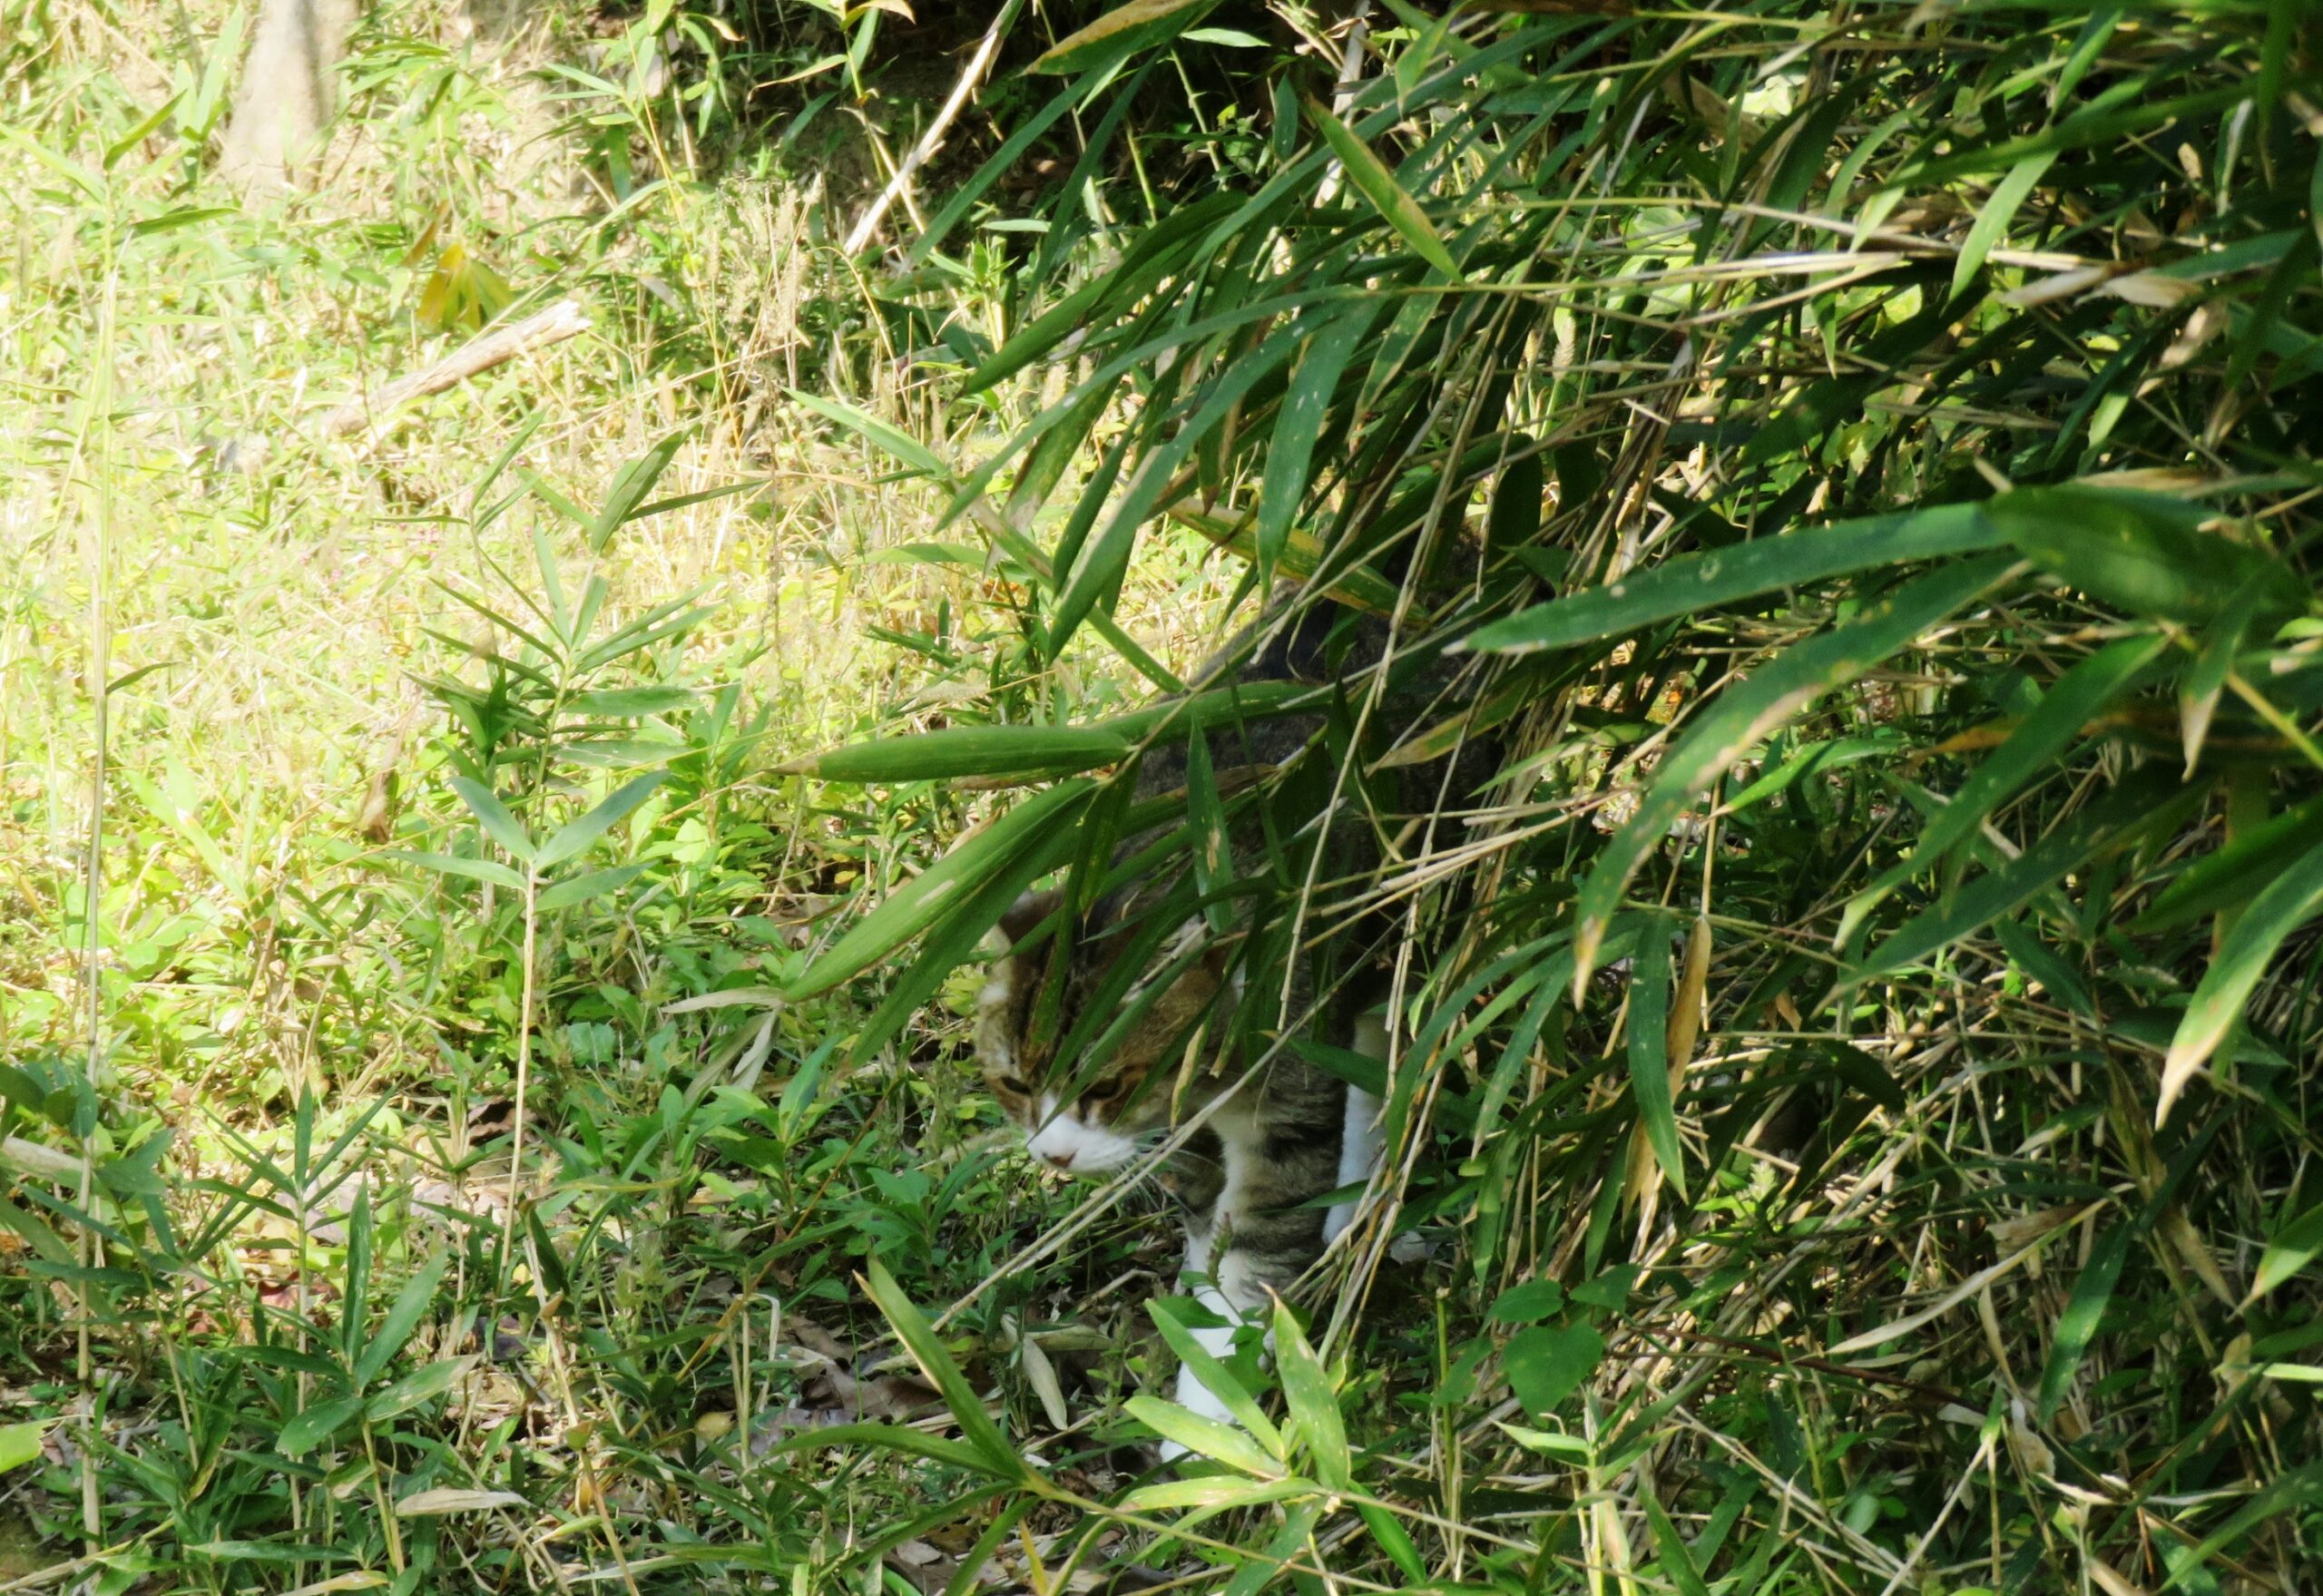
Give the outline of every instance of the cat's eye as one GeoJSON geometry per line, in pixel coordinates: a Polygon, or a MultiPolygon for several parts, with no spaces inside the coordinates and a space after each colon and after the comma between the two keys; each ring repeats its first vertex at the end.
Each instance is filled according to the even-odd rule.
{"type": "Polygon", "coordinates": [[[1031,1089],[1028,1083],[1019,1077],[1013,1075],[1001,1077],[997,1083],[1000,1090],[1016,1095],[1030,1095],[1031,1089]]]}

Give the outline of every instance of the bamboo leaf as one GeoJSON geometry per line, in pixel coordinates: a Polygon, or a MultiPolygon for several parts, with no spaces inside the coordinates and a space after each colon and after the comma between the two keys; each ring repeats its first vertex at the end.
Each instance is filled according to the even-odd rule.
{"type": "Polygon", "coordinates": [[[433,1303],[436,1288],[450,1261],[450,1253],[440,1252],[407,1281],[380,1323],[361,1347],[353,1369],[358,1386],[368,1385],[385,1367],[409,1337],[433,1303]]]}
{"type": "Polygon", "coordinates": [[[1861,919],[1899,885],[1926,872],[1953,849],[1976,834],[1988,817],[2024,783],[2051,769],[2058,755],[2082,736],[2102,713],[2135,685],[2167,645],[2167,639],[2158,635],[2121,641],[2083,661],[2061,678],[1931,819],[1909,855],[1849,900],[1837,940],[1847,945],[1861,919]]]}
{"type": "Polygon", "coordinates": [[[850,745],[776,767],[779,774],[811,774],[827,780],[875,784],[987,776],[1037,777],[1068,774],[1120,762],[1132,749],[1121,736],[1102,727],[999,726],[951,728],[850,745]]]}
{"type": "Polygon", "coordinates": [[[832,988],[863,971],[935,923],[953,899],[1019,857],[1052,829],[1069,829],[1093,788],[1087,780],[1075,780],[1044,790],[1020,803],[985,828],[960,843],[926,871],[892,892],[784,991],[786,1002],[796,1003],[832,988]]]}
{"type": "Polygon", "coordinates": [[[1838,628],[1794,646],[1720,696],[1663,759],[1633,816],[1603,849],[1579,891],[1574,942],[1576,1002],[1584,995],[1601,943],[1631,876],[1681,816],[1725,770],[1788,720],[1824,695],[1871,669],[1930,627],[1973,601],[2005,575],[2011,563],[2004,556],[1989,555],[1926,574],[1838,628]]]}
{"type": "Polygon", "coordinates": [[[1475,632],[1455,647],[1482,651],[1524,653],[1570,646],[1621,634],[1673,617],[1709,611],[1744,599],[1888,564],[1980,552],[1999,545],[2004,535],[1976,504],[1963,504],[1842,523],[1675,559],[1611,583],[1526,610],[1475,632]]]}
{"type": "Polygon", "coordinates": [[[540,893],[535,906],[542,914],[560,910],[615,891],[638,878],[652,867],[650,860],[593,871],[553,884],[540,893]]]}
{"type": "Polygon", "coordinates": [[[2248,591],[2236,599],[2204,634],[2194,661],[2181,683],[2179,699],[2186,773],[2193,774],[2218,704],[2235,661],[2259,609],[2259,594],[2248,591]]]}
{"type": "Polygon", "coordinates": [[[533,859],[533,845],[524,827],[489,788],[466,777],[453,777],[449,782],[486,832],[504,850],[519,860],[529,862],[533,859]]]}
{"type": "Polygon", "coordinates": [[[1307,1340],[1289,1307],[1277,1299],[1272,1324],[1276,1355],[1290,1423],[1309,1451],[1316,1478],[1331,1490],[1344,1492],[1353,1488],[1352,1463],[1334,1383],[1307,1340]]]}
{"type": "Polygon", "coordinates": [[[2070,816],[2015,857],[1958,889],[1952,896],[1911,919],[1845,974],[1851,984],[1916,964],[2000,916],[2016,912],[2066,874],[2096,857],[2123,847],[2158,827],[2178,823],[2200,800],[2204,788],[2182,788],[2166,776],[2146,771],[2129,778],[2099,801],[2070,816]]]}
{"type": "Polygon", "coordinates": [[[1149,1395],[1132,1395],[1123,1405],[1131,1415],[1189,1452],[1264,1480],[1281,1477],[1283,1466],[1262,1452],[1250,1436],[1231,1426],[1195,1414],[1174,1404],[1149,1395]]]}
{"type": "Polygon", "coordinates": [[[2051,1336],[2051,1349],[2040,1382],[2037,1410],[2041,1422],[2046,1424],[2055,1414],[2093,1339],[2122,1269],[2133,1232],[2127,1224],[2118,1224],[2110,1229],[2096,1244],[2051,1336]]]}
{"type": "Polygon", "coordinates": [[[987,1476],[994,1472],[985,1454],[975,1446],[901,1425],[875,1423],[856,1423],[808,1429],[782,1439],[769,1449],[770,1455],[835,1446],[862,1445],[926,1459],[987,1476]]]}
{"type": "Polygon", "coordinates": [[[1172,1350],[1194,1372],[1203,1387],[1216,1396],[1242,1428],[1278,1461],[1288,1455],[1284,1437],[1229,1369],[1204,1347],[1197,1337],[1178,1318],[1164,1301],[1157,1299],[1149,1303],[1146,1310],[1172,1350]]]}
{"type": "Polygon", "coordinates": [[[286,1421],[277,1441],[278,1449],[288,1457],[302,1456],[330,1438],[358,1416],[366,1404],[359,1395],[317,1403],[295,1414],[286,1421]]]}
{"type": "Polygon", "coordinates": [[[384,851],[380,857],[396,859],[443,874],[455,875],[519,891],[524,887],[524,878],[515,870],[495,861],[466,858],[425,851],[393,849],[384,851]]]}
{"type": "Polygon", "coordinates": [[[1681,1596],[1711,1596],[1709,1589],[1687,1545],[1650,1487],[1640,1491],[1663,1573],[1681,1596]]]}
{"type": "MultiPolygon", "coordinates": [[[[1681,1143],[1672,1104],[1667,1043],[1671,975],[1668,924],[1657,915],[1641,934],[1639,950],[1633,960],[1627,1030],[1627,1056],[1632,1095],[1651,1150],[1681,1198],[1686,1194],[1681,1143]]],[[[1639,1190],[1652,1190],[1650,1172],[1639,1190]]]]}
{"type": "Polygon", "coordinates": [[[2269,966],[2275,952],[2291,933],[2323,910],[2323,844],[2316,844],[2267,885],[2236,922],[2201,980],[2178,1027],[2164,1062],[2156,1117],[2157,1124],[2164,1122],[2175,1100],[2223,1040],[2269,966]]]}
{"type": "Polygon", "coordinates": [[[588,526],[588,540],[593,550],[602,552],[621,525],[637,518],[649,493],[666,469],[682,441],[683,434],[671,434],[656,442],[643,454],[622,466],[606,490],[603,501],[588,526]]]}
{"type": "Polygon", "coordinates": [[[2323,796],[2319,796],[2230,838],[2224,846],[2189,867],[2129,927],[2141,935],[2163,930],[2244,905],[2305,853],[2323,824],[2323,796]]]}
{"type": "Polygon", "coordinates": [[[1261,584],[1270,583],[1280,563],[1294,522],[1306,500],[1314,455],[1342,376],[1374,319],[1370,306],[1360,304],[1320,319],[1320,325],[1304,343],[1273,429],[1266,461],[1254,533],[1257,567],[1261,584]]]}
{"type": "Polygon", "coordinates": [[[1191,26],[1214,7],[1217,0],[1130,0],[1061,40],[1026,67],[1027,73],[1063,75],[1091,71],[1172,39],[1191,26]]]}
{"type": "Polygon", "coordinates": [[[1309,98],[1305,103],[1309,116],[1344,170],[1350,182],[1420,258],[1448,279],[1459,279],[1461,271],[1428,217],[1370,148],[1319,102],[1309,98]]]}
{"type": "Polygon", "coordinates": [[[1981,270],[1993,248],[2003,240],[2008,223],[2055,158],[2055,152],[2044,152],[2018,162],[1994,189],[1969,231],[1955,259],[1949,294],[1956,299],[1981,270]]]}
{"type": "Polygon", "coordinates": [[[367,1401],[366,1419],[381,1421],[399,1415],[450,1390],[476,1364],[475,1355],[438,1360],[426,1364],[388,1384],[367,1401]]]}
{"type": "Polygon", "coordinates": [[[1006,1439],[924,1315],[876,1258],[867,1262],[865,1281],[867,1288],[928,1381],[941,1393],[974,1453],[981,1459],[978,1471],[1001,1478],[1030,1479],[1032,1471],[1006,1439]]]}
{"type": "Polygon", "coordinates": [[[2140,615],[2193,623],[2214,622],[2238,602],[2249,602],[2256,614],[2291,614],[2307,607],[2306,584],[2263,550],[2200,529],[2208,514],[2200,507],[2159,494],[2075,486],[2019,488],[1988,501],[1985,509],[2010,543],[2050,575],[2110,606],[2140,615]]]}
{"type": "Polygon", "coordinates": [[[2246,1301],[2246,1307],[2308,1268],[2323,1248],[2323,1204],[2319,1204],[2285,1224],[2269,1237],[2246,1301]]]}
{"type": "Polygon", "coordinates": [[[853,432],[899,460],[921,475],[945,478],[949,475],[945,462],[919,440],[890,424],[843,401],[789,388],[786,392],[793,401],[853,432]]]}
{"type": "Polygon", "coordinates": [[[534,863],[544,870],[580,855],[649,798],[663,778],[660,771],[632,778],[586,813],[564,826],[540,847],[534,863]]]}

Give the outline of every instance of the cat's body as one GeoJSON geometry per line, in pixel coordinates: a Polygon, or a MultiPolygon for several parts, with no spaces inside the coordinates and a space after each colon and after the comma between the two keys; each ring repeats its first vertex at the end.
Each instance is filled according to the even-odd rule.
{"type": "MultiPolygon", "coordinates": [[[[1358,940],[1374,924],[1327,939],[1299,909],[1306,881],[1358,878],[1380,857],[1375,828],[1333,769],[1306,770],[1306,789],[1246,808],[1225,831],[1230,876],[1251,886],[1217,914],[1218,892],[1200,899],[1184,867],[1132,876],[1065,925],[1063,889],[1026,896],[999,927],[1012,952],[995,963],[979,1003],[975,1047],[986,1082],[1041,1160],[1078,1177],[1119,1171],[1189,1126],[1162,1174],[1185,1212],[1188,1271],[1200,1298],[1230,1325],[1199,1333],[1207,1349],[1222,1356],[1238,1324],[1253,1320],[1305,1273],[1349,1219],[1351,1204],[1327,1209],[1316,1199],[1368,1179],[1377,1159],[1376,1100],[1311,1062],[1278,1027],[1332,1048],[1384,1059],[1377,949],[1358,940]]],[[[1385,628],[1339,616],[1284,626],[1230,676],[1233,681],[1328,681],[1379,659],[1385,628]]],[[[1318,715],[1200,730],[1213,770],[1269,771],[1291,764],[1324,723],[1318,715]]],[[[1182,747],[1152,749],[1141,765],[1135,799],[1160,799],[1187,788],[1188,757],[1182,747]]],[[[1211,1417],[1228,1415],[1189,1369],[1180,1375],[1179,1401],[1211,1417]]],[[[1160,830],[1121,842],[1114,861],[1134,857],[1160,830]]],[[[1196,679],[1204,687],[1228,678],[1216,667],[1196,679]]]]}

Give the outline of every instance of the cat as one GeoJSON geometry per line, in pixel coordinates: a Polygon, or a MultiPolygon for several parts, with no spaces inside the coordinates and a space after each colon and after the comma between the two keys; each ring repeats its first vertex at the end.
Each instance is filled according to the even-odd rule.
{"type": "MultiPolygon", "coordinates": [[[[1352,1220],[1354,1202],[1320,1206],[1318,1198],[1367,1181],[1378,1159],[1377,1098],[1323,1070],[1264,1021],[1282,1021],[1313,1042],[1383,1062],[1388,1055],[1384,974],[1375,945],[1387,928],[1354,918],[1355,934],[1322,940],[1294,909],[1318,845],[1330,880],[1359,880],[1381,855],[1371,822],[1326,760],[1305,758],[1328,716],[1303,715],[1197,729],[1214,771],[1273,772],[1305,763],[1308,780],[1281,783],[1245,806],[1225,837],[1236,879],[1258,884],[1219,925],[1192,890],[1188,871],[1133,873],[1076,916],[1063,915],[1064,888],[1026,894],[1000,920],[1004,946],[978,998],[974,1046],[985,1082],[1039,1161],[1075,1177],[1106,1177],[1142,1159],[1176,1127],[1195,1125],[1162,1170],[1162,1184],[1181,1208],[1196,1298],[1223,1323],[1193,1332],[1203,1350],[1223,1358],[1240,1325],[1260,1321],[1352,1220]]],[[[1383,657],[1387,629],[1375,620],[1327,608],[1278,620],[1269,633],[1242,639],[1195,682],[1341,680],[1383,657]]],[[[1132,802],[1161,800],[1187,788],[1188,753],[1182,744],[1149,749],[1139,769],[1132,802]]],[[[1189,1365],[1179,1372],[1177,1402],[1207,1418],[1233,1422],[1226,1405],[1189,1365]]],[[[1132,836],[1112,851],[1122,868],[1168,827],[1132,836]]]]}

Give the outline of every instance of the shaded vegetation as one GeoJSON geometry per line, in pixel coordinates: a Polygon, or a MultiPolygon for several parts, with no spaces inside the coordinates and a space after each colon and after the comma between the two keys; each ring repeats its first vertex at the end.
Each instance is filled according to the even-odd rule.
{"type": "MultiPolygon", "coordinates": [[[[534,100],[507,64],[382,12],[359,42],[338,189],[246,216],[202,175],[230,49],[211,34],[121,65],[104,15],[45,5],[0,11],[13,222],[0,749],[6,1205],[5,1499],[51,1567],[110,1590],[539,1587],[1034,1590],[2291,1591],[2323,1566],[2314,1113],[2323,788],[2314,538],[2321,37],[2292,5],[1822,8],[1770,2],[1708,15],[1609,6],[1365,7],[1356,32],[1299,6],[992,7],[916,23],[883,6],[560,23],[534,100]],[[1185,736],[1186,715],[1135,713],[1289,583],[1287,603],[1387,617],[1398,662],[1347,686],[1301,760],[1244,788],[1190,764],[1179,856],[1245,805],[1290,817],[1327,793],[1376,827],[1385,864],[1349,874],[1287,827],[1247,878],[1189,868],[1171,906],[1251,906],[1236,953],[1259,994],[1301,947],[1392,915],[1397,1044],[1378,1087],[1389,1152],[1354,1232],[1230,1375],[1252,1397],[1247,1432],[1205,1431],[1152,1396],[1185,1326],[1165,1221],[1139,1190],[1040,1187],[969,1083],[963,1012],[982,934],[1031,879],[1090,887],[1142,759],[1185,736]],[[567,292],[602,318],[589,341],[419,406],[349,446],[311,441],[312,414],[492,317],[567,292]],[[991,30],[990,84],[855,259],[838,250],[991,30]],[[1431,806],[1404,808],[1393,772],[1459,749],[1431,806]],[[1154,1430],[1215,1463],[1142,1475],[1154,1430]],[[1382,711],[1411,679],[1455,683],[1418,719],[1382,711]]],[[[1250,1005],[1250,1042],[1296,1047],[1296,1015],[1250,1005]]]]}

